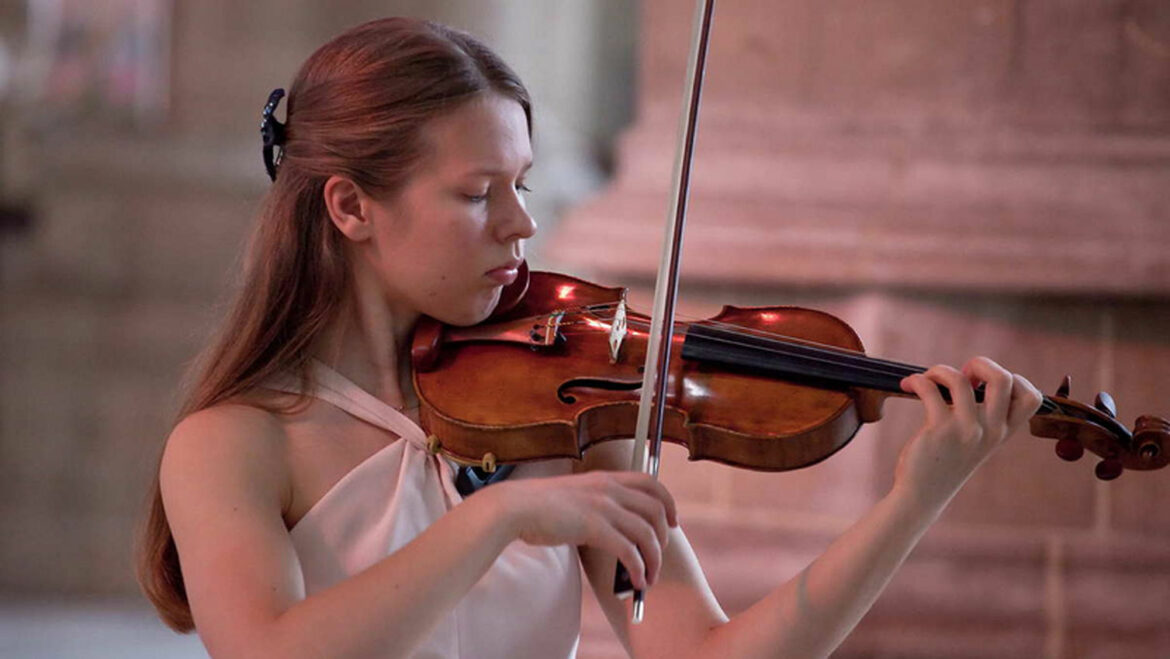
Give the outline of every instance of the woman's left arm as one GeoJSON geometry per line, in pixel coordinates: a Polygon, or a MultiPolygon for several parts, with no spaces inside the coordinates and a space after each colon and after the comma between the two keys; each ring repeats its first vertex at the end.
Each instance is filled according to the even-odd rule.
{"type": "MultiPolygon", "coordinates": [[[[1041,396],[1031,384],[985,358],[974,358],[961,371],[942,365],[903,380],[902,388],[917,395],[924,403],[927,421],[900,453],[893,489],[802,572],[730,621],[716,602],[681,528],[671,529],[659,580],[646,592],[647,620],[637,626],[629,624],[629,607],[612,595],[614,559],[592,549],[581,549],[582,562],[605,613],[630,654],[636,657],[826,657],[841,643],[874,602],[902,562],[958,490],[991,452],[1035,413],[1041,396]],[[986,383],[983,402],[977,405],[971,383],[986,383]],[[953,403],[949,406],[940,395],[938,384],[949,390],[953,403]]],[[[624,468],[630,447],[592,449],[586,468],[624,468]]]]}

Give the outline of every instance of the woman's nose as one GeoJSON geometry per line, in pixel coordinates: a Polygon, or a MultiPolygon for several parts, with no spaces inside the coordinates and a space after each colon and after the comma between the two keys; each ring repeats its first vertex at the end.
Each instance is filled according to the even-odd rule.
{"type": "Polygon", "coordinates": [[[497,224],[496,237],[501,242],[507,242],[517,239],[528,239],[535,234],[537,226],[535,220],[528,212],[522,199],[518,195],[507,207],[501,211],[504,215],[497,224]]]}

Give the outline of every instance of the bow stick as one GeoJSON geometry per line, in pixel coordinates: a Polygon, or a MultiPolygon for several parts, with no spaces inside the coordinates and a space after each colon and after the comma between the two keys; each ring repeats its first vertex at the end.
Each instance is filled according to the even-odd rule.
{"type": "MultiPolygon", "coordinates": [[[[688,66],[688,92],[685,96],[679,134],[679,141],[673,177],[672,207],[668,215],[661,259],[657,277],[649,338],[635,432],[635,443],[630,471],[642,471],[657,479],[666,397],[667,376],[673,332],[682,240],[689,190],[689,184],[699,106],[715,0],[697,0],[693,36],[688,66]]],[[[644,592],[634,589],[626,568],[619,561],[615,574],[614,593],[623,599],[633,594],[632,623],[640,623],[644,615],[644,592]]]]}

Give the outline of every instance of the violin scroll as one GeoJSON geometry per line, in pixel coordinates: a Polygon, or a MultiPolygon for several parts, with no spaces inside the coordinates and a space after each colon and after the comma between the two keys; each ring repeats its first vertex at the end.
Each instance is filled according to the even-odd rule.
{"type": "Polygon", "coordinates": [[[1137,454],[1144,460],[1149,461],[1161,460],[1163,466],[1167,463],[1166,446],[1170,441],[1170,422],[1157,416],[1143,415],[1137,419],[1134,432],[1134,441],[1137,454]]]}
{"type": "Polygon", "coordinates": [[[1032,435],[1056,439],[1055,452],[1062,460],[1075,461],[1081,458],[1087,450],[1103,459],[1095,467],[1095,475],[1102,480],[1114,480],[1125,470],[1150,470],[1162,468],[1170,464],[1170,455],[1166,452],[1170,444],[1170,422],[1157,416],[1147,415],[1138,418],[1132,431],[1116,420],[1116,404],[1107,392],[1098,393],[1091,407],[1069,398],[1070,380],[1066,375],[1053,398],[1045,397],[1040,409],[1030,421],[1032,435]]]}

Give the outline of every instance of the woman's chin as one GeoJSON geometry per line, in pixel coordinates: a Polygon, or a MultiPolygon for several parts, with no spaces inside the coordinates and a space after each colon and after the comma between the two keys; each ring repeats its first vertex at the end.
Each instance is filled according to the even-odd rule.
{"type": "Polygon", "coordinates": [[[456,326],[470,326],[478,324],[489,318],[499,302],[501,287],[494,287],[485,295],[477,296],[466,305],[462,305],[458,308],[450,308],[432,316],[446,324],[456,326]]]}

